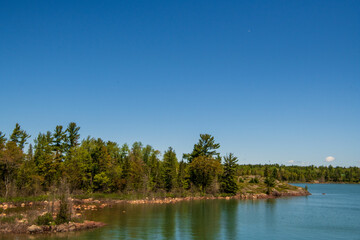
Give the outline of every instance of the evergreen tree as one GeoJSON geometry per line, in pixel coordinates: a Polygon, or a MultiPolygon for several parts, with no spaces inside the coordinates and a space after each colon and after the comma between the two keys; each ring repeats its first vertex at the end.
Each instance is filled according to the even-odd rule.
{"type": "Polygon", "coordinates": [[[53,147],[53,151],[55,151],[55,155],[57,159],[61,159],[63,158],[63,154],[66,150],[67,146],[66,142],[67,142],[66,130],[63,130],[63,126],[59,125],[57,126],[56,127],[53,136],[53,141],[52,145],[53,147]]]}
{"type": "Polygon", "coordinates": [[[7,140],[5,137],[5,133],[4,135],[0,130],[0,150],[4,147],[7,140]]]}
{"type": "Polygon", "coordinates": [[[200,191],[205,192],[208,187],[212,184],[214,180],[216,180],[219,174],[221,174],[222,168],[222,167],[219,161],[210,157],[204,156],[200,156],[195,158],[194,158],[190,164],[189,165],[190,179],[192,183],[196,186],[200,188],[200,191]]]}
{"type": "Polygon", "coordinates": [[[222,188],[223,192],[232,194],[236,194],[238,190],[238,186],[236,182],[235,177],[236,172],[237,164],[238,159],[231,153],[229,155],[224,157],[224,171],[222,179],[222,188]]]}
{"type": "Polygon", "coordinates": [[[38,174],[44,178],[43,186],[47,188],[53,183],[57,181],[61,175],[60,169],[59,162],[55,161],[55,155],[54,157],[52,142],[53,144],[53,137],[50,131],[45,134],[39,134],[35,141],[35,149],[34,160],[35,164],[38,174]]]}
{"type": "Polygon", "coordinates": [[[6,144],[4,149],[0,151],[0,168],[2,179],[5,185],[5,198],[7,198],[10,191],[11,186],[15,179],[17,174],[18,169],[21,165],[23,162],[24,158],[22,150],[17,146],[15,142],[9,140],[6,144]]]}
{"type": "Polygon", "coordinates": [[[16,123],[15,127],[11,135],[10,136],[10,141],[15,142],[17,144],[19,141],[21,134],[21,128],[19,124],[20,123],[16,123]]]}
{"type": "Polygon", "coordinates": [[[23,149],[25,144],[26,144],[28,138],[32,137],[25,132],[27,131],[22,130],[19,124],[17,122],[16,125],[10,137],[10,141],[14,142],[15,143],[22,149],[23,149]]]}
{"type": "Polygon", "coordinates": [[[165,189],[170,192],[175,185],[176,181],[176,177],[177,159],[176,154],[172,147],[168,147],[170,148],[166,151],[165,152],[163,157],[164,169],[164,177],[165,189]]]}
{"type": "Polygon", "coordinates": [[[80,129],[75,122],[70,122],[66,130],[68,134],[67,138],[68,142],[68,149],[70,149],[78,145],[78,141],[80,137],[79,131],[80,129]]]}
{"type": "Polygon", "coordinates": [[[214,137],[208,134],[200,134],[200,138],[198,143],[194,145],[194,147],[192,153],[186,154],[183,155],[183,158],[188,160],[190,164],[192,162],[194,158],[196,158],[200,156],[208,157],[218,159],[220,159],[220,154],[216,151],[219,147],[220,149],[220,144],[216,143],[215,142],[214,137]]]}
{"type": "Polygon", "coordinates": [[[120,185],[120,190],[123,191],[126,189],[128,181],[130,169],[129,152],[129,146],[126,144],[125,144],[121,147],[120,152],[120,165],[122,169],[120,185]]]}

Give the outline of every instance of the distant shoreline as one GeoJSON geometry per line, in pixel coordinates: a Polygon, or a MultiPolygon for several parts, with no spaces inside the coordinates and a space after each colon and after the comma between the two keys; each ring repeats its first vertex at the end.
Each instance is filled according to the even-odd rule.
{"type": "Polygon", "coordinates": [[[290,182],[287,184],[347,184],[345,185],[352,184],[356,185],[360,184],[360,182],[290,182]]]}

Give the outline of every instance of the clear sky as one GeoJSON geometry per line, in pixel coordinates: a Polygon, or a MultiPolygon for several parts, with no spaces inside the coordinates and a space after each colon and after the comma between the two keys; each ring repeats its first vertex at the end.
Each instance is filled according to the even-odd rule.
{"type": "Polygon", "coordinates": [[[200,133],[211,133],[221,145],[221,154],[232,152],[239,157],[239,163],[264,163],[360,166],[360,0],[236,1],[43,1],[10,1],[0,0],[0,130],[9,134],[17,122],[34,137],[39,133],[54,129],[56,125],[67,125],[71,120],[79,124],[82,137],[90,135],[122,144],[140,141],[162,151],[172,145],[180,158],[183,152],[190,152],[200,133]]]}

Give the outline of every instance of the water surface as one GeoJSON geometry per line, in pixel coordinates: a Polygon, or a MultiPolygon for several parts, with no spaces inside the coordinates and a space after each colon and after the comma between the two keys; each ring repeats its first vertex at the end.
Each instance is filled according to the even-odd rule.
{"type": "MultiPolygon", "coordinates": [[[[340,184],[309,184],[308,189],[314,195],[306,197],[297,197],[263,200],[200,200],[159,205],[155,204],[137,205],[123,204],[89,213],[89,217],[93,220],[105,222],[107,227],[85,232],[37,236],[36,239],[79,239],[83,240],[98,239],[327,239],[360,239],[360,185],[340,184]]],[[[28,239],[28,236],[0,236],[5,239],[28,239]]]]}

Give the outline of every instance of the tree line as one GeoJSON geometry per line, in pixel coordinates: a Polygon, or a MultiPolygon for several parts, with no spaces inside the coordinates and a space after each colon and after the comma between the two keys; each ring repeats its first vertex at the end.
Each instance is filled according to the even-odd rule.
{"type": "Polygon", "coordinates": [[[220,144],[215,142],[214,137],[208,134],[201,134],[191,153],[183,154],[182,159],[178,160],[175,150],[170,146],[163,154],[149,145],[144,146],[141,142],[135,142],[131,146],[127,144],[119,145],[114,142],[88,137],[80,141],[79,127],[76,123],[72,122],[65,127],[58,125],[54,130],[39,134],[25,152],[24,148],[30,136],[18,123],[8,138],[0,130],[0,195],[4,197],[37,195],[45,193],[65,181],[72,193],[114,192],[123,193],[138,192],[145,193],[162,191],[181,194],[188,191],[214,194],[218,193],[235,194],[239,191],[238,183],[242,181],[242,176],[251,175],[285,181],[309,181],[360,182],[360,169],[356,167],[349,168],[317,167],[311,166],[307,167],[274,165],[238,165],[236,157],[231,153],[222,157],[218,151],[220,144]]]}
{"type": "Polygon", "coordinates": [[[256,175],[264,177],[271,176],[271,177],[280,181],[295,182],[314,182],[325,183],[329,182],[338,183],[360,183],[360,167],[333,167],[332,165],[326,166],[288,166],[275,164],[271,165],[240,165],[238,168],[238,175],[256,175]]]}

